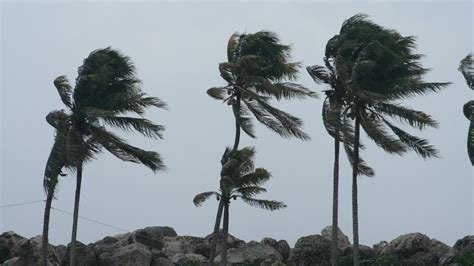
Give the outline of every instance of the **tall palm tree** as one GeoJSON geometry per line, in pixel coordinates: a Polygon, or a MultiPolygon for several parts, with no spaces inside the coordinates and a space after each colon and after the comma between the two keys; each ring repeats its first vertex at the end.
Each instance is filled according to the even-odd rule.
{"type": "MultiPolygon", "coordinates": [[[[296,78],[300,66],[299,62],[290,62],[290,55],[291,47],[280,43],[279,39],[275,33],[267,31],[260,31],[253,34],[243,34],[235,33],[230,37],[227,47],[227,62],[218,64],[221,77],[227,82],[227,86],[210,88],[207,92],[212,98],[225,102],[232,107],[235,123],[235,133],[233,149],[238,150],[242,130],[250,137],[255,138],[256,136],[253,128],[252,115],[261,123],[273,131],[284,137],[295,137],[302,140],[310,140],[309,136],[301,130],[304,121],[271,105],[270,101],[274,99],[278,100],[285,99],[303,99],[309,97],[316,97],[315,93],[301,85],[293,82],[296,78]]],[[[225,203],[220,202],[218,209],[214,228],[209,261],[212,266],[214,259],[218,233],[225,203]]]]}
{"type": "Polygon", "coordinates": [[[82,66],[78,70],[78,74],[74,90],[64,76],[58,77],[54,82],[62,101],[68,109],[66,119],[69,126],[65,139],[65,152],[67,160],[76,171],[77,182],[76,186],[70,256],[70,264],[75,266],[75,251],[82,175],[84,163],[92,159],[104,149],[108,151],[121,160],[143,164],[155,172],[165,167],[159,154],[153,151],[146,151],[130,145],[124,140],[106,128],[106,126],[125,131],[136,131],[149,138],[162,138],[163,126],[155,124],[146,118],[123,116],[129,113],[142,116],[146,108],[151,107],[165,108],[167,104],[155,97],[150,97],[143,93],[140,86],[140,80],[136,78],[134,66],[128,57],[110,48],[94,50],[84,61],[82,66]]]}
{"type": "Polygon", "coordinates": [[[437,122],[427,114],[403,106],[398,102],[403,99],[432,92],[437,92],[450,83],[435,83],[423,81],[423,76],[429,70],[422,67],[419,61],[422,55],[414,53],[415,47],[415,36],[402,36],[397,31],[384,28],[368,20],[366,15],[359,14],[350,18],[343,23],[340,33],[331,39],[326,48],[326,53],[334,61],[337,74],[344,86],[347,94],[347,109],[343,113],[355,121],[352,181],[354,265],[359,266],[359,254],[357,178],[360,161],[359,155],[360,141],[360,127],[364,130],[370,139],[387,152],[394,154],[402,155],[409,150],[413,150],[420,156],[424,158],[437,157],[437,150],[425,140],[410,134],[395,125],[396,120],[406,125],[422,130],[426,127],[437,127],[437,122]]]}
{"type": "MultiPolygon", "coordinates": [[[[331,248],[331,263],[333,266],[337,265],[338,249],[338,205],[339,171],[339,164],[340,142],[343,143],[350,161],[352,161],[352,154],[354,135],[354,130],[352,126],[349,122],[346,116],[342,115],[345,105],[345,90],[337,76],[333,62],[330,62],[325,56],[324,60],[325,66],[318,65],[310,66],[306,68],[309,74],[317,84],[325,84],[329,88],[323,92],[327,95],[323,103],[322,114],[324,125],[330,136],[334,138],[334,153],[333,176],[333,194],[332,217],[331,248]]],[[[359,173],[368,176],[374,176],[374,171],[361,160],[359,167],[359,173]]]]}
{"type": "Polygon", "coordinates": [[[53,111],[48,114],[46,118],[47,122],[56,129],[56,132],[53,146],[46,164],[44,175],[43,185],[47,196],[45,206],[43,225],[41,256],[41,265],[47,266],[48,249],[49,225],[50,213],[52,202],[55,196],[55,192],[58,181],[58,177],[67,175],[62,172],[63,168],[71,170],[74,170],[72,165],[68,161],[65,151],[66,147],[66,140],[69,129],[68,118],[67,114],[62,111],[53,111]]]}
{"type": "Polygon", "coordinates": [[[227,241],[229,225],[229,208],[231,200],[241,199],[246,203],[252,206],[274,211],[287,207],[284,203],[280,201],[256,199],[255,196],[267,190],[261,186],[268,181],[271,177],[270,173],[264,168],[255,168],[253,163],[255,152],[254,148],[247,147],[238,150],[227,148],[226,149],[221,160],[222,168],[221,174],[220,189],[217,191],[210,191],[197,194],[193,200],[193,202],[196,206],[200,206],[205,201],[211,197],[215,196],[224,203],[224,211],[223,234],[221,260],[221,265],[227,265],[227,241]]]}
{"type": "MultiPolygon", "coordinates": [[[[471,100],[465,104],[463,108],[463,112],[466,118],[470,120],[470,125],[468,131],[467,148],[469,157],[472,165],[474,165],[474,100],[471,100]]],[[[470,89],[474,90],[474,65],[473,61],[472,54],[468,54],[465,58],[461,60],[460,64],[459,69],[465,78],[466,82],[470,89]]]]}

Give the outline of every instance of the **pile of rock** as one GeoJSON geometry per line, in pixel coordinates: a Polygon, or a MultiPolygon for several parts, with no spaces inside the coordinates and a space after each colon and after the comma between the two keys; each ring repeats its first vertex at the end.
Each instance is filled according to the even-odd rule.
{"type": "MultiPolygon", "coordinates": [[[[156,266],[189,265],[206,265],[209,254],[212,236],[201,237],[185,236],[178,236],[174,229],[170,227],[155,226],[137,230],[133,232],[105,238],[89,245],[77,242],[77,257],[79,266],[132,265],[156,266]]],[[[247,243],[231,235],[228,236],[228,261],[230,265],[296,265],[300,266],[311,265],[330,265],[331,242],[331,227],[327,227],[322,230],[320,235],[305,236],[298,239],[293,250],[285,240],[277,240],[270,238],[264,238],[260,242],[252,241],[247,243]]],[[[361,262],[380,264],[381,259],[388,258],[394,259],[404,265],[455,265],[456,259],[461,255],[474,256],[474,236],[467,236],[457,241],[452,248],[441,242],[419,233],[413,233],[400,236],[389,242],[383,241],[371,247],[360,245],[361,262]]],[[[0,237],[0,264],[18,266],[37,265],[40,259],[41,237],[39,236],[28,239],[11,232],[5,232],[0,237]]],[[[69,265],[69,246],[55,246],[49,245],[48,265],[61,266],[69,265]]],[[[338,234],[340,257],[348,259],[347,265],[351,265],[352,246],[347,236],[340,229],[338,234]]],[[[217,250],[216,265],[221,261],[219,244],[217,250]]],[[[346,265],[343,261],[339,265],[346,265]]],[[[218,238],[222,239],[221,233],[218,238]]]]}

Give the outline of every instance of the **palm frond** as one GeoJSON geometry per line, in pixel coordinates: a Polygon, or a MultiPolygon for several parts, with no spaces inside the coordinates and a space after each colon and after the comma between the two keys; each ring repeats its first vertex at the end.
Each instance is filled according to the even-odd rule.
{"type": "Polygon", "coordinates": [[[428,141],[409,134],[401,129],[395,126],[388,121],[384,120],[385,124],[394,132],[394,134],[398,136],[400,140],[404,143],[410,148],[414,150],[417,154],[424,158],[434,157],[438,157],[438,152],[433,146],[428,144],[428,141]]]}
{"type": "MultiPolygon", "coordinates": [[[[371,177],[375,176],[375,171],[369,166],[367,164],[361,157],[359,154],[358,166],[357,164],[358,168],[357,171],[358,175],[362,175],[366,176],[371,177]]],[[[354,153],[353,146],[349,145],[347,144],[349,143],[344,143],[344,148],[348,159],[351,165],[354,165],[354,153]]]]}
{"type": "Polygon", "coordinates": [[[252,119],[249,115],[248,108],[240,103],[238,104],[234,104],[233,106],[234,116],[240,127],[247,135],[253,138],[256,138],[256,136],[253,128],[252,119]]]}
{"type": "Polygon", "coordinates": [[[474,67],[473,58],[472,54],[468,54],[465,58],[461,60],[460,65],[458,69],[460,70],[463,75],[469,88],[473,89],[474,91],[474,67]]]}
{"type": "Polygon", "coordinates": [[[474,166],[474,115],[472,115],[470,121],[470,123],[468,131],[467,144],[468,154],[472,165],[474,166]]]}
{"type": "Polygon", "coordinates": [[[260,208],[272,211],[288,207],[283,202],[271,200],[266,200],[256,199],[249,197],[243,197],[245,196],[241,197],[244,202],[251,206],[260,208]]]}
{"type": "Polygon", "coordinates": [[[220,194],[218,193],[213,191],[209,191],[207,192],[199,193],[194,197],[193,202],[195,206],[200,206],[209,198],[214,195],[218,196],[219,198],[220,194]]]}
{"type": "Polygon", "coordinates": [[[264,168],[256,168],[253,172],[240,176],[238,180],[238,185],[242,187],[251,186],[260,186],[264,184],[271,178],[271,174],[264,168]]]}
{"type": "Polygon", "coordinates": [[[369,137],[380,147],[384,149],[386,152],[393,153],[400,155],[406,152],[406,148],[404,144],[399,140],[390,135],[385,129],[383,124],[375,117],[372,120],[364,115],[361,115],[360,124],[369,137]]]}
{"type": "Polygon", "coordinates": [[[149,120],[144,118],[124,117],[119,116],[103,115],[97,114],[96,118],[97,117],[102,119],[107,125],[126,131],[130,131],[134,130],[149,138],[158,138],[162,139],[163,137],[162,133],[165,129],[164,126],[155,124],[149,120]]]}
{"type": "Polygon", "coordinates": [[[222,100],[222,101],[226,99],[227,92],[227,88],[225,87],[213,87],[207,90],[207,94],[211,97],[217,100],[222,100]]]}
{"type": "Polygon", "coordinates": [[[257,195],[261,193],[263,193],[267,191],[266,189],[258,186],[247,186],[245,187],[240,187],[236,189],[235,189],[234,193],[236,193],[241,195],[244,197],[252,197],[257,195]]]}
{"type": "Polygon", "coordinates": [[[376,111],[409,124],[410,126],[419,128],[420,130],[428,126],[437,128],[438,124],[435,120],[431,118],[431,116],[423,112],[410,109],[399,105],[381,102],[378,102],[372,106],[376,111]]]}
{"type": "Polygon", "coordinates": [[[71,109],[73,105],[72,100],[72,88],[68,81],[66,76],[64,75],[57,77],[54,81],[54,85],[56,88],[58,92],[63,103],[70,109],[71,109]]]}
{"type": "Polygon", "coordinates": [[[309,74],[313,80],[314,81],[318,84],[325,83],[323,84],[331,85],[333,84],[333,80],[330,73],[329,72],[326,67],[318,65],[313,65],[315,66],[308,66],[306,69],[309,74]]]}
{"type": "Polygon", "coordinates": [[[92,136],[94,140],[100,144],[104,148],[118,158],[124,161],[127,161],[135,163],[140,163],[148,167],[154,172],[166,169],[161,157],[157,152],[151,151],[146,151],[130,145],[120,138],[114,134],[106,130],[102,127],[96,127],[88,124],[88,129],[92,136]]]}

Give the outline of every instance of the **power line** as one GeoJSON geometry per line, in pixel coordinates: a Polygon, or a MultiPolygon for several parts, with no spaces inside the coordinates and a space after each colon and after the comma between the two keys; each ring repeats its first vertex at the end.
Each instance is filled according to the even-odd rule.
{"type": "MultiPolygon", "coordinates": [[[[111,225],[95,220],[85,217],[79,215],[78,217],[88,221],[92,222],[105,226],[118,230],[123,231],[128,233],[132,233],[128,230],[127,230],[111,225]]],[[[50,208],[60,212],[73,216],[73,213],[66,211],[53,207],[50,208]]]]}
{"type": "Polygon", "coordinates": [[[4,208],[18,206],[32,204],[41,202],[45,202],[45,200],[40,200],[36,201],[24,202],[20,203],[12,204],[0,206],[0,208],[4,208]]]}

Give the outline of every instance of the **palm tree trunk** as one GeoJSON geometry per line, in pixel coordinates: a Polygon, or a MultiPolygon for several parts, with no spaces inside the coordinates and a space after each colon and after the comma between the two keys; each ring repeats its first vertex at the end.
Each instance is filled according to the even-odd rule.
{"type": "Polygon", "coordinates": [[[357,185],[357,181],[359,158],[359,149],[360,127],[360,117],[357,115],[355,119],[355,130],[354,153],[353,159],[352,180],[352,202],[353,224],[353,266],[359,266],[360,262],[359,249],[359,242],[358,219],[358,198],[357,194],[358,192],[357,185]]]}
{"type": "Polygon", "coordinates": [[[209,259],[209,265],[211,266],[215,263],[214,262],[216,251],[217,241],[219,237],[218,238],[219,235],[220,223],[222,219],[222,214],[224,206],[224,205],[223,201],[221,196],[219,203],[216,219],[213,234],[211,241],[209,259]]]}
{"type": "Polygon", "coordinates": [[[226,266],[227,264],[227,245],[228,239],[229,219],[229,203],[226,203],[224,208],[224,212],[223,231],[222,244],[221,261],[220,265],[222,266],[226,266]]]}
{"type": "Polygon", "coordinates": [[[338,248],[338,197],[339,175],[339,152],[340,148],[339,137],[339,129],[337,129],[335,135],[334,149],[335,149],[334,165],[333,172],[333,202],[332,225],[332,231],[331,236],[332,234],[331,253],[331,266],[337,266],[338,248]]]}
{"type": "Polygon", "coordinates": [[[78,220],[79,204],[80,200],[80,196],[82,177],[82,165],[77,166],[77,174],[75,198],[74,206],[73,219],[72,238],[71,238],[70,259],[70,266],[75,266],[76,262],[75,259],[77,230],[78,220]]]}
{"type": "Polygon", "coordinates": [[[47,197],[45,207],[44,214],[43,227],[42,240],[41,255],[42,253],[41,264],[43,266],[47,266],[48,250],[48,242],[49,228],[50,212],[54,193],[54,189],[50,189],[47,193],[47,197]]]}
{"type": "MultiPolygon", "coordinates": [[[[234,143],[233,150],[237,150],[240,142],[240,139],[241,129],[239,121],[238,122],[237,118],[235,120],[235,138],[234,143]]],[[[240,108],[241,100],[240,95],[237,95],[237,97],[235,105],[233,105],[233,110],[234,116],[237,117],[237,114],[239,111],[240,113],[240,108]]]]}

